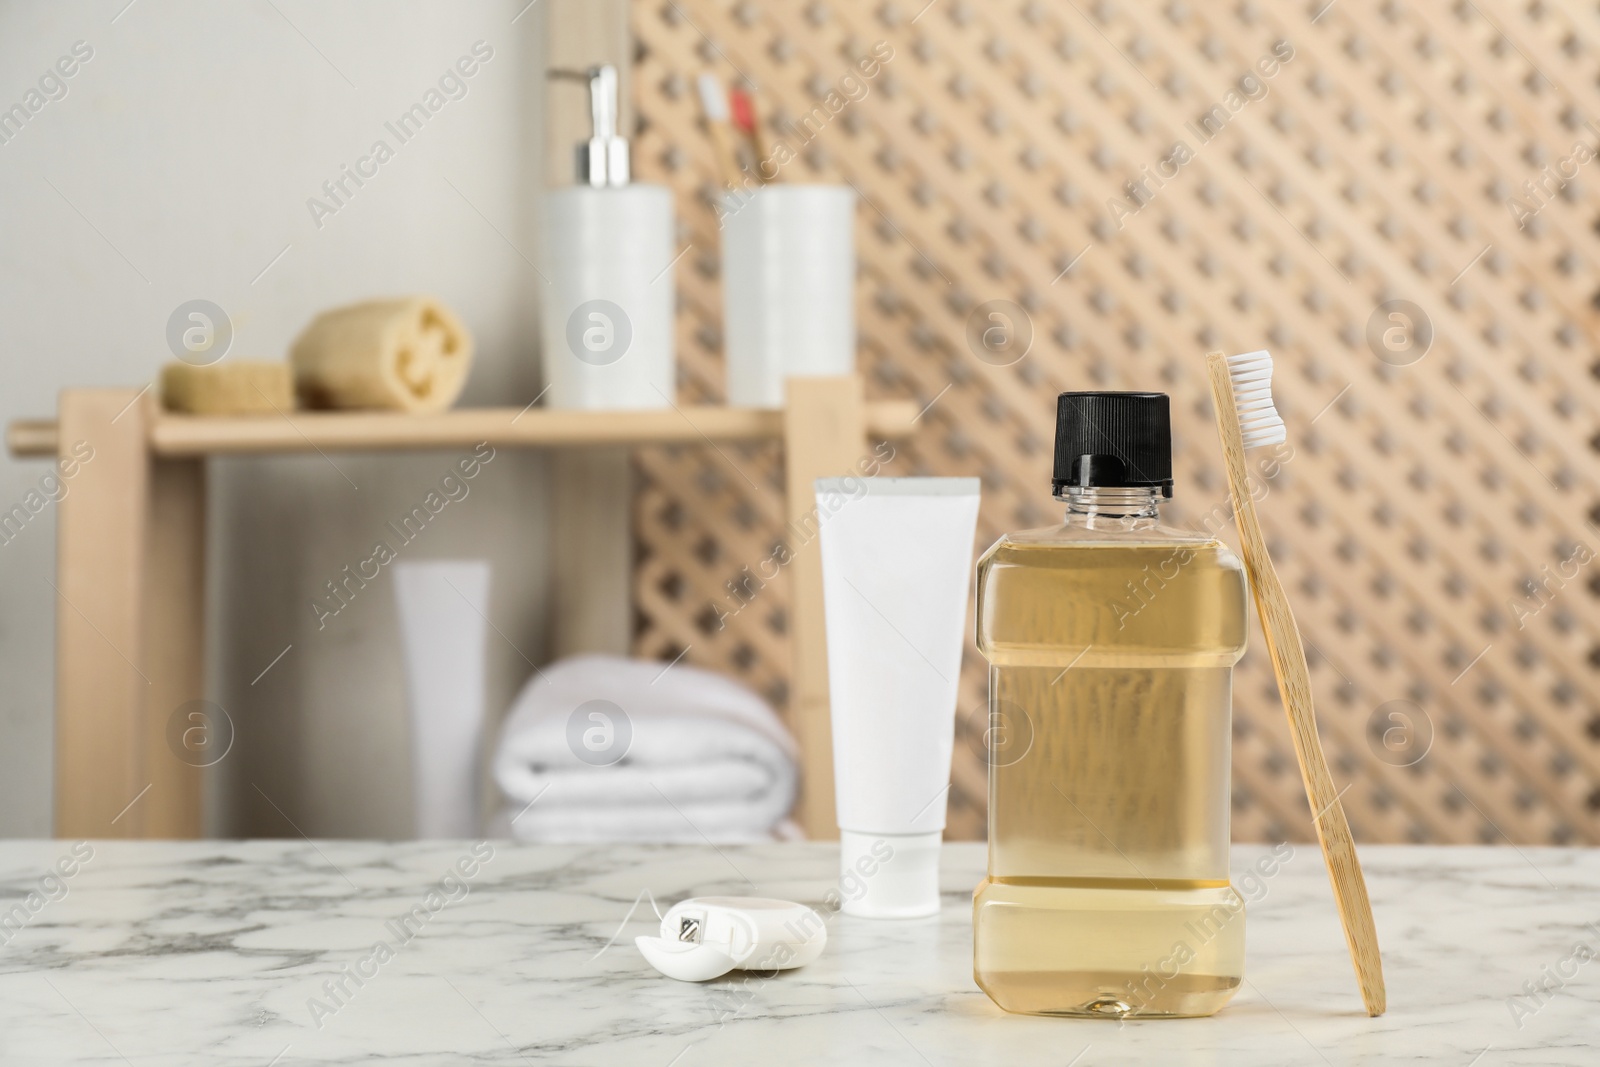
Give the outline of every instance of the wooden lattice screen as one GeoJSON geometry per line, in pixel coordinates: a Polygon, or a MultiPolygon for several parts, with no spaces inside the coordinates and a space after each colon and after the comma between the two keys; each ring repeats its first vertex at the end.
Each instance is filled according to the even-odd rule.
{"type": "MultiPolygon", "coordinates": [[[[1160,388],[1175,398],[1179,522],[1198,523],[1226,499],[1201,362],[1205,350],[1273,349],[1277,395],[1296,453],[1264,486],[1263,519],[1307,637],[1325,743],[1359,841],[1600,842],[1600,665],[1596,509],[1595,252],[1592,146],[1600,141],[1600,14],[1594,4],[1328,1],[1307,4],[1140,2],[754,2],[638,0],[636,172],[676,188],[681,222],[679,384],[684,401],[722,399],[714,158],[693,88],[700,71],[752,81],[772,140],[797,149],[783,181],[848,181],[859,189],[859,363],[871,393],[931,404],[890,472],[981,475],[986,490],[979,538],[1055,521],[1047,482],[1054,393],[1067,388],[1160,388]],[[990,300],[1015,301],[1032,320],[1032,351],[1007,368],[977,358],[967,342],[969,317],[990,300]],[[1410,351],[1384,348],[1392,309],[1415,319],[1410,351]],[[809,139],[790,124],[821,105],[829,118],[809,139]],[[876,51],[893,54],[870,79],[856,65],[876,51]]],[[[771,583],[719,627],[743,568],[767,557],[781,530],[780,458],[774,449],[680,449],[640,452],[636,652],[727,670],[784,704],[784,582],[771,583]]],[[[1269,665],[1256,632],[1236,679],[1235,838],[1309,837],[1309,818],[1269,665]]],[[[968,726],[985,693],[982,659],[968,648],[950,818],[952,837],[983,836],[983,766],[968,726]]]]}

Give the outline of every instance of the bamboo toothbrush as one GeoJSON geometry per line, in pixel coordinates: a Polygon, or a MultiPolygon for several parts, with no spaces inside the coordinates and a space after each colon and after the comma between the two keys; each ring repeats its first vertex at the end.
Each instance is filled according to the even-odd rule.
{"type": "Polygon", "coordinates": [[[733,125],[746,139],[753,158],[753,170],[758,183],[766,184],[768,179],[762,168],[768,157],[764,138],[761,131],[752,93],[746,88],[736,86],[729,91],[730,111],[733,125]]]}
{"type": "Polygon", "coordinates": [[[1365,1008],[1371,1017],[1383,1014],[1387,1006],[1381,960],[1369,899],[1354,843],[1319,740],[1314,716],[1311,684],[1302,641],[1285,592],[1266,547],[1247,480],[1245,448],[1287,442],[1286,428],[1271,399],[1271,353],[1263,351],[1228,357],[1216,351],[1205,357],[1242,551],[1319,838],[1365,1008]]]}
{"type": "Polygon", "coordinates": [[[697,84],[706,123],[713,145],[722,182],[726,188],[735,189],[740,185],[740,172],[733,140],[728,97],[719,79],[709,71],[699,75],[697,84]]]}

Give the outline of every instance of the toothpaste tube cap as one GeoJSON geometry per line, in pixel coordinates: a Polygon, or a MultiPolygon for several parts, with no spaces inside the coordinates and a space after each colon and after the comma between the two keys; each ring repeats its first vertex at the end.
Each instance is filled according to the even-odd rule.
{"type": "Polygon", "coordinates": [[[939,913],[939,857],[942,832],[903,834],[876,834],[840,829],[840,886],[841,910],[848,915],[870,918],[900,919],[933,916],[939,913]]]}

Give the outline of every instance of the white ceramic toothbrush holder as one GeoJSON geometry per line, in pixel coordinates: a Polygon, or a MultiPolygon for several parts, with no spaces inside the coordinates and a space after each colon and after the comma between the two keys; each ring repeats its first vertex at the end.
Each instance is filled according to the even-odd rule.
{"type": "Polygon", "coordinates": [[[397,561],[394,574],[411,717],[413,800],[416,836],[421,839],[477,837],[482,831],[480,815],[480,765],[484,730],[487,617],[490,583],[490,564],[481,560],[397,561]]]}
{"type": "Polygon", "coordinates": [[[545,193],[543,279],[535,280],[542,293],[543,365],[548,407],[571,409],[639,409],[671,407],[675,399],[674,292],[673,264],[676,256],[672,196],[667,187],[640,183],[613,187],[569,186],[545,193]]]}
{"type": "Polygon", "coordinates": [[[729,195],[724,202],[722,221],[724,332],[728,403],[736,406],[779,407],[785,404],[785,380],[790,377],[836,376],[854,373],[856,348],[855,290],[856,260],[854,240],[856,194],[850,187],[818,184],[772,184],[729,195]]]}

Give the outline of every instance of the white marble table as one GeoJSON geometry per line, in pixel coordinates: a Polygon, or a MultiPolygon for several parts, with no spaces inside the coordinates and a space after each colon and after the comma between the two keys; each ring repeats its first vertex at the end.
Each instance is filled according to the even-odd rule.
{"type": "MultiPolygon", "coordinates": [[[[1363,851],[1385,955],[1390,1014],[1374,1021],[1363,1016],[1317,851],[1302,845],[1249,909],[1247,985],[1223,1013],[1206,1020],[1124,1022],[1005,1016],[972,983],[969,894],[984,864],[981,845],[946,846],[943,915],[923,922],[872,922],[834,915],[826,954],[812,966],[767,980],[677,984],[649,971],[630,940],[656,926],[647,902],[622,922],[644,888],[665,904],[690,895],[755,893],[820,903],[830,884],[836,853],[824,844],[744,848],[475,846],[490,857],[430,902],[428,890],[475,847],[466,843],[303,842],[95,843],[86,862],[73,859],[73,842],[0,843],[0,911],[22,906],[0,920],[0,1063],[282,1065],[322,1063],[646,1065],[871,1063],[916,1065],[1301,1064],[1408,1063],[1479,1066],[1600,1063],[1600,962],[1562,965],[1580,943],[1600,952],[1599,850],[1372,848],[1363,851]],[[419,906],[409,941],[389,921],[419,906]],[[1550,986],[1537,1000],[1524,994],[1524,982],[1550,986]],[[47,876],[64,856],[71,877],[47,876]],[[347,992],[331,998],[323,983],[338,980],[347,992]]],[[[1265,850],[1236,849],[1236,872],[1265,850]]]]}

